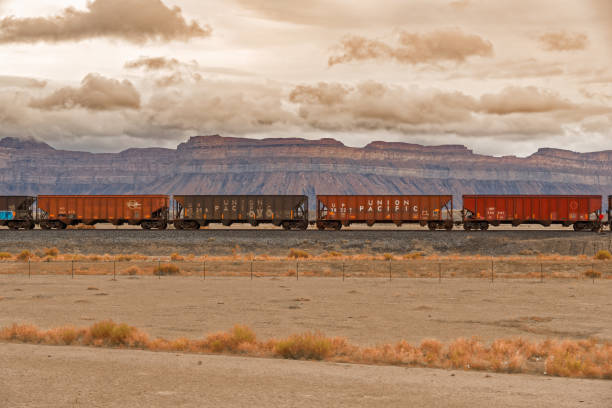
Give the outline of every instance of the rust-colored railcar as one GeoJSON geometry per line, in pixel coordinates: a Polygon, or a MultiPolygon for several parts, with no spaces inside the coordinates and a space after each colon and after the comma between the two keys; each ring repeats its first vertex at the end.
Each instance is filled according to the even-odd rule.
{"type": "Polygon", "coordinates": [[[169,197],[165,195],[39,195],[37,201],[39,217],[39,223],[42,229],[64,229],[69,225],[76,225],[80,224],[93,225],[100,223],[139,225],[144,229],[166,229],[168,221],[169,197]]]}
{"type": "Polygon", "coordinates": [[[565,226],[572,226],[577,231],[590,229],[596,232],[602,228],[602,196],[596,195],[463,195],[463,225],[466,230],[478,229],[485,230],[491,225],[509,224],[516,226],[523,224],[536,224],[547,226],[558,224],[565,226]]]}
{"type": "Polygon", "coordinates": [[[345,226],[349,226],[354,223],[365,223],[369,226],[379,223],[393,223],[399,227],[405,223],[417,223],[423,226],[428,226],[431,230],[440,229],[452,230],[453,224],[452,216],[453,204],[452,195],[317,195],[317,228],[321,230],[328,229],[338,230],[345,226]]]}
{"type": "Polygon", "coordinates": [[[33,207],[36,198],[31,196],[0,196],[0,225],[9,227],[9,228],[14,230],[23,229],[32,229],[35,227],[35,223],[33,207]]]}
{"type": "Polygon", "coordinates": [[[229,226],[235,223],[248,223],[254,226],[265,223],[281,226],[285,229],[308,229],[308,196],[302,195],[174,195],[175,204],[174,211],[175,215],[174,226],[178,229],[198,229],[202,226],[207,226],[211,223],[218,223],[229,226]]]}

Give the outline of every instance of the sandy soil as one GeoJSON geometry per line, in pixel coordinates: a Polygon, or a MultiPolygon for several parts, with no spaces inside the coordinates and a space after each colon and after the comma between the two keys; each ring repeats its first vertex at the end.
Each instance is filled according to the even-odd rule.
{"type": "Polygon", "coordinates": [[[612,405],[612,391],[609,381],[582,380],[521,375],[504,375],[469,372],[391,367],[384,367],[217,356],[212,356],[101,349],[0,344],[0,365],[3,371],[0,377],[0,402],[6,407],[173,407],[242,407],[249,406],[272,407],[399,407],[416,406],[425,408],[442,407],[606,407],[612,405]]]}
{"type": "Polygon", "coordinates": [[[521,336],[532,339],[559,338],[583,339],[594,336],[612,341],[612,281],[573,281],[557,280],[541,283],[521,281],[488,282],[483,279],[458,279],[442,281],[418,279],[363,279],[305,278],[298,281],[293,278],[218,278],[204,280],[193,277],[120,277],[115,282],[108,276],[79,276],[71,280],[69,276],[36,276],[31,279],[21,276],[0,275],[0,327],[14,322],[35,324],[45,329],[67,324],[87,326],[93,322],[109,318],[141,328],[151,335],[172,338],[183,336],[196,338],[215,331],[228,329],[238,323],[251,326],[260,338],[279,337],[307,330],[320,330],[327,334],[347,337],[352,342],[363,345],[392,342],[402,339],[417,343],[426,338],[450,340],[460,337],[479,336],[486,341],[501,337],[521,336]]]}

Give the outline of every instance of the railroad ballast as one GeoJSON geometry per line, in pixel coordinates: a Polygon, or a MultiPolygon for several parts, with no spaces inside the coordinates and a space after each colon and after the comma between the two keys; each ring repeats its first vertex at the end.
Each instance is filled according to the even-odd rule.
{"type": "Polygon", "coordinates": [[[0,225],[13,229],[33,229],[37,224],[43,229],[63,229],[72,226],[102,223],[138,225],[145,229],[165,229],[172,223],[176,229],[194,230],[215,223],[229,226],[235,223],[247,223],[255,227],[265,222],[286,229],[306,229],[311,223],[321,230],[329,229],[336,230],[358,223],[370,226],[379,223],[402,225],[408,223],[415,223],[433,230],[440,229],[450,230],[455,226],[462,226],[466,230],[487,230],[489,226],[530,224],[571,226],[577,231],[586,230],[599,231],[612,220],[612,195],[608,197],[608,220],[604,221],[601,195],[463,195],[463,209],[454,213],[452,195],[318,195],[315,220],[309,220],[308,199],[305,195],[55,195],[33,196],[0,196],[0,225]]]}

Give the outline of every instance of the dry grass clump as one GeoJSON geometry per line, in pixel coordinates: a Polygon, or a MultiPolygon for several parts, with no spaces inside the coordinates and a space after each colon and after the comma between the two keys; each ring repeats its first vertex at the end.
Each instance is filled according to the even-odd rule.
{"type": "Polygon", "coordinates": [[[293,335],[286,339],[277,342],[274,349],[275,353],[287,359],[323,360],[329,357],[332,351],[333,345],[333,339],[328,338],[320,332],[307,332],[305,333],[293,335]]]}
{"type": "Polygon", "coordinates": [[[176,275],[180,274],[180,268],[177,266],[173,264],[164,264],[162,265],[156,266],[152,272],[156,275],[176,275]]]}
{"type": "Polygon", "coordinates": [[[171,260],[174,261],[181,261],[185,260],[185,258],[177,253],[172,253],[170,257],[171,260]]]}
{"type": "Polygon", "coordinates": [[[303,250],[294,248],[291,248],[287,257],[289,258],[298,259],[306,259],[311,257],[311,255],[307,252],[303,250]]]}
{"type": "Polygon", "coordinates": [[[335,251],[329,251],[320,256],[322,257],[325,258],[339,258],[344,256],[341,252],[335,251]]]}
{"type": "Polygon", "coordinates": [[[587,278],[592,279],[597,279],[602,277],[602,273],[603,272],[592,269],[589,269],[584,272],[584,276],[587,278]]]}
{"type": "Polygon", "coordinates": [[[423,252],[414,252],[410,253],[403,255],[403,259],[408,260],[412,260],[419,259],[425,256],[425,253],[423,252]]]}
{"type": "Polygon", "coordinates": [[[43,253],[44,256],[47,257],[55,258],[56,257],[59,255],[59,250],[55,247],[51,248],[44,248],[43,253]]]}
{"type": "Polygon", "coordinates": [[[29,250],[23,250],[16,258],[18,261],[25,262],[29,261],[30,259],[34,257],[34,253],[33,255],[29,250]]]}
{"type": "Polygon", "coordinates": [[[382,259],[390,261],[396,258],[394,256],[392,253],[385,253],[382,255],[382,259]]]}
{"type": "Polygon", "coordinates": [[[6,252],[0,252],[0,260],[3,260],[10,259],[14,256],[10,253],[6,252]]]}
{"type": "Polygon", "coordinates": [[[228,332],[213,333],[202,340],[192,340],[185,338],[170,340],[159,338],[151,340],[146,333],[126,324],[118,324],[109,319],[86,328],[62,327],[43,331],[34,326],[13,324],[0,330],[0,340],[40,344],[66,345],[70,344],[101,347],[121,347],[146,349],[156,351],[176,351],[237,354],[297,359],[360,363],[503,372],[507,373],[522,372],[568,377],[612,379],[612,343],[594,339],[578,341],[562,341],[548,340],[538,343],[520,339],[499,339],[486,346],[477,338],[460,338],[447,344],[432,339],[424,340],[418,347],[404,341],[364,348],[352,345],[344,338],[328,337],[319,332],[309,332],[293,335],[281,340],[258,341],[254,332],[246,326],[236,325],[228,332]]]}
{"type": "Polygon", "coordinates": [[[130,266],[124,273],[131,276],[143,274],[142,273],[141,269],[135,266],[130,266]]]}
{"type": "Polygon", "coordinates": [[[612,254],[607,250],[600,250],[596,253],[595,257],[596,259],[601,260],[607,260],[612,259],[612,254]]]}

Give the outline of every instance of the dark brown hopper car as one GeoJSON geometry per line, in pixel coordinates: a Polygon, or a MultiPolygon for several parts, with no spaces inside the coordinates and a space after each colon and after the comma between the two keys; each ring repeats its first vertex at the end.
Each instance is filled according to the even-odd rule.
{"type": "Polygon", "coordinates": [[[230,226],[234,223],[248,223],[254,226],[264,223],[270,223],[277,226],[281,226],[285,229],[308,229],[308,197],[304,195],[175,195],[174,224],[176,229],[198,229],[202,226],[207,226],[211,223],[220,223],[226,226],[230,226]]]}
{"type": "Polygon", "coordinates": [[[491,225],[509,224],[516,226],[523,224],[536,224],[547,226],[554,224],[573,227],[575,231],[586,230],[600,231],[602,227],[602,196],[596,195],[463,195],[463,225],[466,230],[478,229],[485,230],[491,225]]]}
{"type": "Polygon", "coordinates": [[[100,223],[139,225],[144,229],[166,229],[168,221],[169,197],[165,195],[39,195],[37,201],[39,212],[39,222],[42,229],[64,229],[69,225],[76,225],[80,224],[93,225],[100,223]]]}
{"type": "Polygon", "coordinates": [[[428,226],[430,230],[441,229],[451,230],[453,226],[452,213],[453,206],[452,195],[317,195],[317,228],[321,230],[328,229],[340,230],[342,226],[349,226],[353,223],[365,223],[369,226],[379,223],[393,223],[399,227],[405,223],[417,223],[423,226],[428,226]]]}
{"type": "Polygon", "coordinates": [[[33,205],[35,201],[35,197],[29,196],[0,196],[0,225],[5,226],[15,230],[22,229],[32,229],[35,227],[35,223],[33,205]]]}

